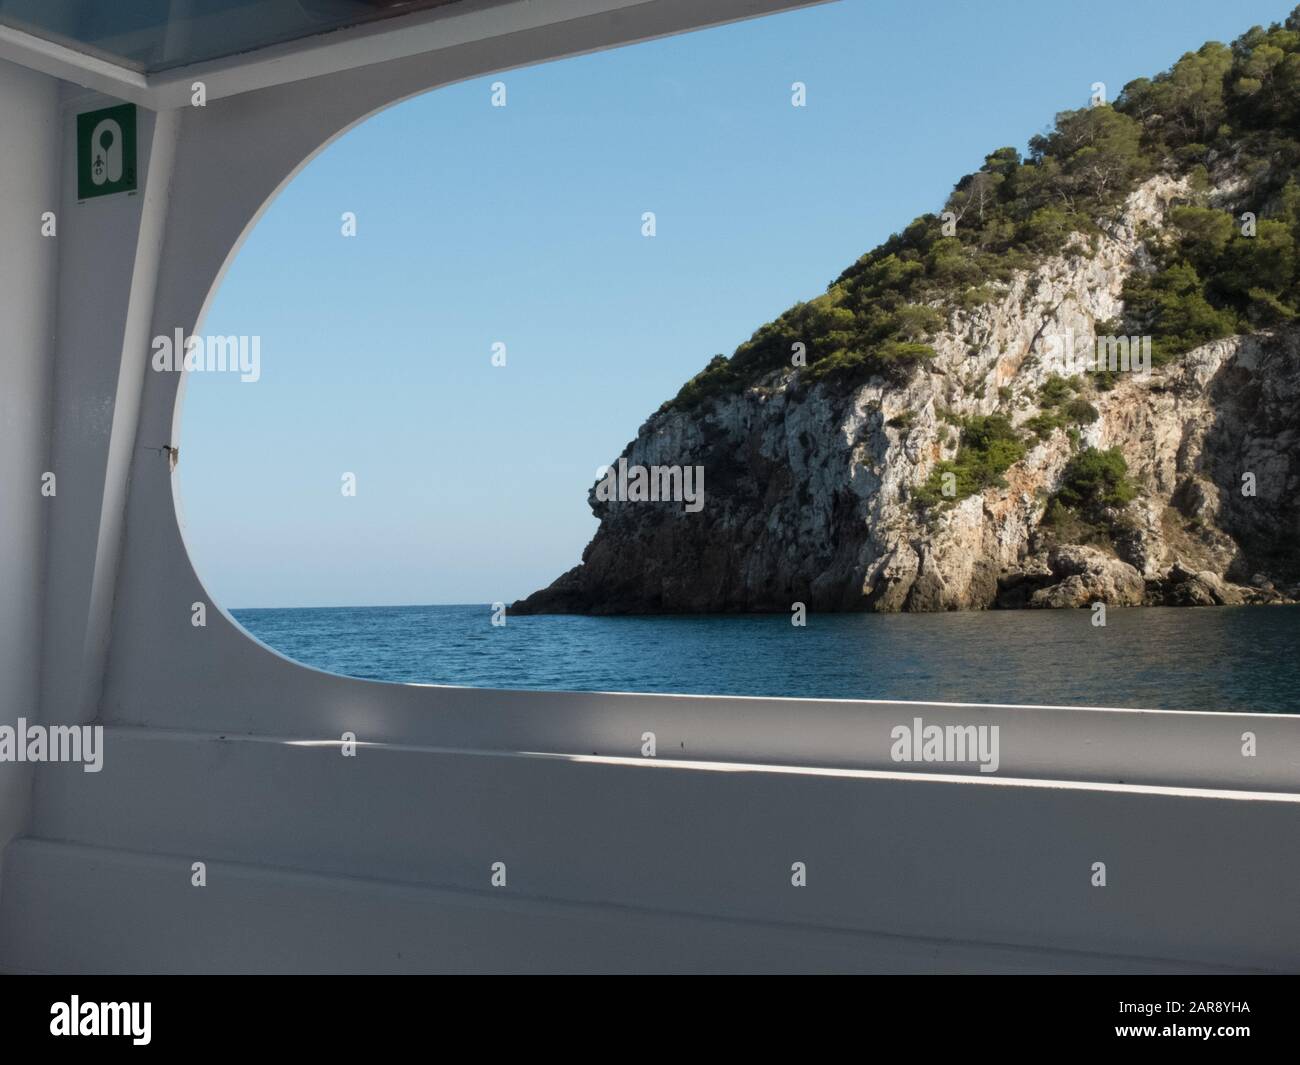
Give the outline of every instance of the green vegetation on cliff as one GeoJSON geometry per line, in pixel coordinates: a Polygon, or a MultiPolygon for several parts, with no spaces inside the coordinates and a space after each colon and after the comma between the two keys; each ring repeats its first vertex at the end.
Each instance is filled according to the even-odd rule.
{"type": "Polygon", "coordinates": [[[960,442],[956,458],[938,463],[926,484],[915,492],[914,500],[920,507],[930,507],[970,495],[989,487],[1006,485],[1002,475],[1025,454],[1026,448],[1018,433],[1005,416],[994,414],[986,416],[975,416],[961,422],[960,442]]]}
{"type": "Polygon", "coordinates": [[[1111,542],[1124,528],[1126,519],[1117,513],[1138,495],[1138,489],[1129,478],[1126,460],[1119,448],[1101,450],[1089,447],[1074,454],[1063,471],[1059,487],[1048,500],[1041,524],[1065,542],[1111,542]]]}
{"type": "Polygon", "coordinates": [[[1124,285],[1126,333],[1153,336],[1153,360],[1158,366],[1199,345],[1224,336],[1285,323],[1300,314],[1300,187],[1291,179],[1264,204],[1276,218],[1239,218],[1227,211],[1191,205],[1173,208],[1168,230],[1150,244],[1158,267],[1154,274],[1133,274],[1124,285]]]}
{"type": "MultiPolygon", "coordinates": [[[[953,308],[970,308],[992,297],[994,284],[1053,255],[1088,252],[1088,243],[1140,181],[1159,173],[1191,178],[1191,201],[1171,212],[1170,230],[1152,241],[1154,271],[1134,274],[1125,285],[1125,332],[1153,337],[1153,358],[1159,364],[1214,338],[1285,322],[1300,314],[1300,189],[1289,175],[1300,166],[1300,14],[1300,7],[1282,24],[1249,30],[1229,46],[1213,42],[1183,56],[1168,72],[1129,83],[1115,104],[1061,112],[1051,132],[1031,138],[1026,158],[1009,146],[990,153],[979,170],[960,179],[940,214],[925,214],[844,271],[821,296],[795,306],[759,330],[729,358],[718,355],[664,407],[684,411],[751,386],[775,370],[798,371],[797,345],[802,345],[801,381],[836,380],[849,387],[873,375],[903,376],[934,355],[930,342],[953,308]],[[1208,204],[1211,177],[1223,170],[1240,182],[1232,203],[1208,204]]],[[[979,481],[981,458],[973,451],[964,466],[959,454],[954,471],[979,481]]],[[[1079,406],[1053,414],[1064,423],[1087,421],[1087,411],[1079,406]]]]}
{"type": "Polygon", "coordinates": [[[1087,448],[1072,456],[1063,473],[1060,485],[1053,499],[1067,508],[1092,516],[1105,509],[1122,507],[1135,498],[1136,490],[1128,478],[1127,463],[1118,447],[1106,450],[1087,448]]]}

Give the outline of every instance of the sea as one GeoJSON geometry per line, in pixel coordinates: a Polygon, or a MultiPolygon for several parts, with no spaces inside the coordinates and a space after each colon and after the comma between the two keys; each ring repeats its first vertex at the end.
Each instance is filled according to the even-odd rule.
{"type": "Polygon", "coordinates": [[[256,639],[300,663],[347,676],[383,681],[519,689],[643,692],[1107,707],[1300,714],[1300,606],[1108,609],[1103,627],[1089,610],[1001,611],[930,614],[810,614],[801,628],[787,615],[665,616],[506,616],[504,625],[494,625],[491,605],[236,609],[232,615],[256,639]]]}

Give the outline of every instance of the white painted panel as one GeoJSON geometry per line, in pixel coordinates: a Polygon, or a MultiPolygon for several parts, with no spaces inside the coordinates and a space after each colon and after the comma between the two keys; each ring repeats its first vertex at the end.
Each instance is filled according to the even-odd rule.
{"type": "MultiPolygon", "coordinates": [[[[0,61],[0,725],[13,724],[19,716],[37,717],[46,516],[68,496],[42,497],[42,474],[51,470],[48,441],[54,318],[53,280],[59,242],[67,224],[57,193],[60,156],[58,83],[53,79],[0,61]],[[42,214],[55,211],[58,237],[42,237],[42,214]]],[[[24,824],[31,780],[24,767],[0,762],[0,850],[24,824]]]]}

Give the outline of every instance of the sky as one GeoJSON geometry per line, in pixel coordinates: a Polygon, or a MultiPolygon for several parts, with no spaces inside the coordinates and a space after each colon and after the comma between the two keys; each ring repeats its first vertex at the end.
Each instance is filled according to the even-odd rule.
{"type": "Polygon", "coordinates": [[[377,114],[323,150],[270,205],[221,282],[201,334],[260,337],[260,379],[193,372],[184,387],[177,486],[188,549],[209,593],[225,608],[509,602],[544,586],[578,562],[597,525],[586,500],[598,468],[614,460],[649,416],[716,353],[726,354],[793,303],[819,295],[843,268],[923,212],[939,210],[953,184],[998,146],[1024,147],[1059,111],[1085,106],[1098,80],[1113,99],[1127,81],[1165,69],[1184,52],[1286,18],[1289,0],[1179,0],[1124,0],[1048,3],[1038,0],[843,0],[826,5],[488,77],[430,92],[377,114]],[[806,107],[792,107],[792,83],[806,84],[806,107]],[[643,213],[655,212],[655,236],[642,236],[643,213]],[[496,81],[506,85],[505,107],[491,104],[496,81]],[[345,211],[356,216],[356,236],[343,236],[345,211]],[[504,344],[505,365],[493,365],[494,344],[504,344]],[[343,494],[344,474],[355,475],[355,495],[343,494]]]}

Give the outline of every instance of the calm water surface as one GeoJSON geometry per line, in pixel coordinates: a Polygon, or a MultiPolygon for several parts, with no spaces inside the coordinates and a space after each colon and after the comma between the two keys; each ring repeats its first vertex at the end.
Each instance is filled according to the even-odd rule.
{"type": "Polygon", "coordinates": [[[255,637],[292,659],[335,673],[377,680],[511,688],[952,701],[1300,713],[1300,607],[1111,609],[1104,628],[1093,627],[1089,610],[883,615],[810,615],[806,628],[793,627],[788,616],[585,617],[567,616],[511,617],[505,626],[493,627],[487,605],[237,610],[232,614],[255,637]]]}

